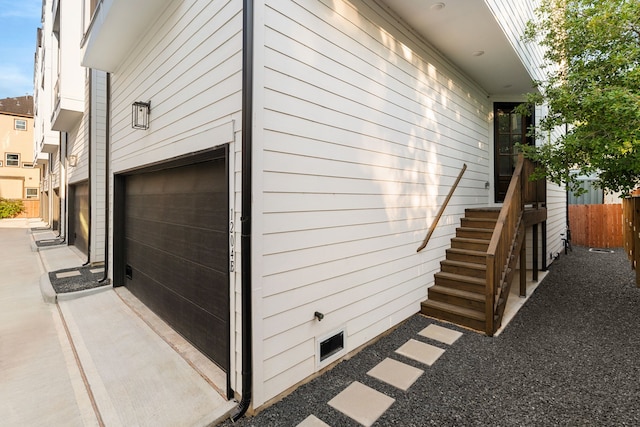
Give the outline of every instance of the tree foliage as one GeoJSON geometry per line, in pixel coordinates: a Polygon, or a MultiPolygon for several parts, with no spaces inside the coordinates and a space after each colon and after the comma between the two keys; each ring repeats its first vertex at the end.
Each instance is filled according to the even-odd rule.
{"type": "Polygon", "coordinates": [[[535,131],[538,136],[556,132],[560,134],[556,144],[544,143],[535,148],[523,147],[525,155],[540,162],[548,178],[559,184],[565,183],[575,188],[575,176],[568,172],[575,167],[585,174],[597,174],[600,180],[598,185],[607,190],[626,193],[640,185],[640,0],[542,0],[535,21],[529,22],[524,39],[537,42],[545,48],[545,81],[536,82],[540,93],[529,94],[529,104],[546,104],[549,114],[543,118],[535,131]]]}
{"type": "Polygon", "coordinates": [[[8,218],[12,218],[24,211],[24,206],[21,200],[11,200],[0,198],[0,219],[8,218]]]}

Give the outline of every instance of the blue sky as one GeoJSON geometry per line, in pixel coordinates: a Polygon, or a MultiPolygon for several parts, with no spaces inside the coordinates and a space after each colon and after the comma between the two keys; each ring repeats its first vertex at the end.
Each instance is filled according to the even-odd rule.
{"type": "Polygon", "coordinates": [[[42,0],[0,0],[0,99],[10,97],[23,96],[27,94],[33,95],[33,79],[34,57],[36,46],[36,33],[40,23],[42,4],[42,0]]]}

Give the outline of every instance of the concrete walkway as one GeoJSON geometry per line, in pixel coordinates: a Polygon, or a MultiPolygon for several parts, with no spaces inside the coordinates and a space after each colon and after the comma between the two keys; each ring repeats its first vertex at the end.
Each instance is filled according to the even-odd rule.
{"type": "Polygon", "coordinates": [[[225,378],[223,374],[143,306],[124,289],[116,291],[109,286],[58,298],[48,283],[48,272],[82,265],[85,260],[71,248],[65,245],[37,249],[33,239],[49,239],[56,236],[50,231],[38,229],[43,225],[30,220],[0,220],[0,373],[0,412],[3,426],[59,425],[70,426],[206,426],[226,418],[237,403],[223,399],[220,393],[225,378]]]}

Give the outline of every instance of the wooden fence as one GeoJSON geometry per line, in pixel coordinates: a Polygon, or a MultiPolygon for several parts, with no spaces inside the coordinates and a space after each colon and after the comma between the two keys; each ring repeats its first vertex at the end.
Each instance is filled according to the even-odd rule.
{"type": "Polygon", "coordinates": [[[40,199],[23,199],[22,202],[25,209],[22,213],[17,216],[17,218],[40,218],[40,199]]]}
{"type": "Polygon", "coordinates": [[[622,204],[591,204],[589,205],[569,205],[569,220],[572,244],[582,246],[601,248],[606,248],[623,247],[623,225],[622,204]]]}

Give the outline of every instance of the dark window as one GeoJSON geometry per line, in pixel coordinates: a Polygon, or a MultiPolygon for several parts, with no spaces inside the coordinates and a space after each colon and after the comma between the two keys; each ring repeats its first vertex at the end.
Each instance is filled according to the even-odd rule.
{"type": "Polygon", "coordinates": [[[6,153],[6,159],[5,157],[6,166],[19,167],[20,165],[20,154],[10,153],[6,153]]]}

